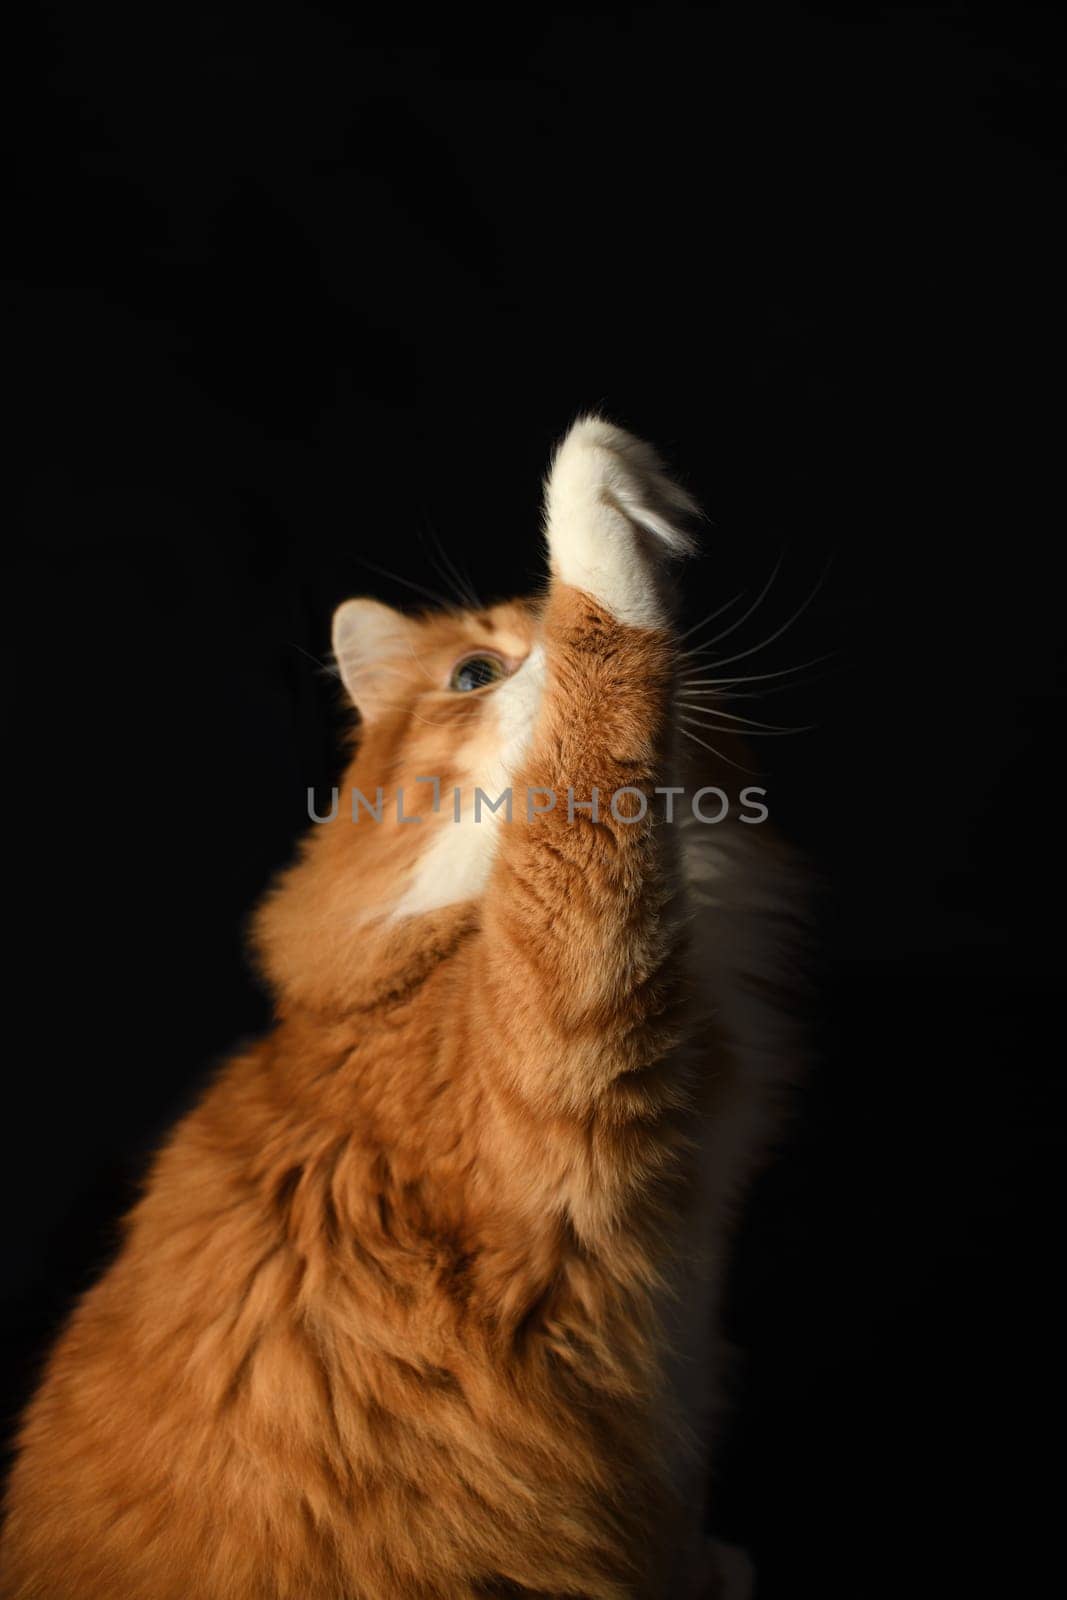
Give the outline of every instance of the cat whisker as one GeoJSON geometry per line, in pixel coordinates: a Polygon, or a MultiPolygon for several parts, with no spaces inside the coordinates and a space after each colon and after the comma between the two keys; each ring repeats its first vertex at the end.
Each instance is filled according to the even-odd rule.
{"type": "Polygon", "coordinates": [[[740,627],[755,613],[766,598],[781,568],[784,558],[784,551],[779,556],[765,584],[750,607],[730,625],[704,644],[701,649],[709,650],[740,627]]]}
{"type": "Polygon", "coordinates": [[[716,667],[726,666],[747,658],[765,649],[783,635],[799,618],[812,603],[824,584],[832,563],[832,558],[827,563],[821,575],[807,596],[779,628],[758,644],[715,663],[716,667]]]}
{"type": "Polygon", "coordinates": [[[749,719],[706,708],[697,708],[689,707],[690,720],[696,719],[700,725],[719,729],[726,733],[742,730],[745,738],[790,736],[814,730],[817,725],[809,725],[796,727],[784,727],[762,724],[749,719]],[[736,726],[731,728],[722,721],[715,722],[706,720],[715,717],[726,718],[736,726]]]}
{"type": "Polygon", "coordinates": [[[782,734],[795,733],[812,730],[809,728],[800,728],[769,724],[715,707],[707,706],[683,699],[676,699],[675,706],[686,710],[692,715],[704,718],[715,717],[753,729],[782,734]]]}
{"type": "Polygon", "coordinates": [[[467,608],[469,604],[467,597],[463,594],[456,579],[453,574],[449,573],[440,560],[431,552],[427,552],[428,560],[446,587],[450,592],[449,605],[453,607],[467,608]]]}
{"type": "Polygon", "coordinates": [[[454,602],[438,592],[385,568],[365,557],[356,557],[360,564],[379,575],[399,584],[429,599],[437,606],[447,611],[454,610],[454,602]]]}
{"type": "Polygon", "coordinates": [[[807,678],[801,678],[773,685],[758,690],[742,691],[730,687],[723,689],[686,688],[686,692],[698,698],[713,699],[728,699],[730,703],[743,699],[763,699],[770,695],[798,690],[823,681],[827,674],[817,674],[807,678]]]}
{"type": "Polygon", "coordinates": [[[457,566],[448,553],[439,537],[433,529],[427,525],[425,532],[432,541],[436,555],[431,552],[431,558],[443,578],[453,587],[458,603],[465,609],[482,610],[484,607],[474,588],[470,579],[457,566]]]}
{"type": "Polygon", "coordinates": [[[294,641],[284,641],[291,647],[316,665],[322,675],[336,678],[340,678],[340,670],[336,663],[324,661],[319,658],[294,641]]]}
{"type": "Polygon", "coordinates": [[[798,664],[766,673],[709,677],[696,676],[689,674],[682,674],[678,680],[693,689],[707,686],[709,693],[722,686],[758,682],[794,674],[833,658],[836,652],[828,652],[820,656],[798,664]]]}
{"type": "Polygon", "coordinates": [[[679,652],[679,657],[684,661],[695,663],[706,657],[715,655],[713,645],[707,644],[686,649],[679,652]]]}
{"type": "MultiPolygon", "coordinates": [[[[691,731],[688,727],[680,725],[679,730],[683,736],[691,740],[724,762],[737,770],[756,776],[760,775],[757,771],[733,760],[725,755],[715,747],[691,731]]],[[[683,716],[678,721],[683,724],[686,720],[683,716]]]]}
{"type": "MultiPolygon", "coordinates": [[[[744,598],[745,591],[739,591],[738,593],[683,633],[678,636],[679,644],[694,633],[706,626],[729,609],[740,600],[744,598]]],[[[685,651],[680,653],[687,656],[691,651],[685,651]]]]}
{"type": "Polygon", "coordinates": [[[721,687],[707,688],[679,685],[680,691],[693,699],[714,702],[720,700],[731,705],[737,701],[748,699],[762,700],[772,695],[801,690],[825,681],[828,673],[816,673],[805,677],[791,678],[784,682],[774,683],[755,689],[748,690],[738,689],[729,684],[721,687]]]}
{"type": "Polygon", "coordinates": [[[681,659],[695,671],[708,670],[732,664],[764,650],[786,632],[813,601],[825,582],[834,558],[831,556],[814,586],[802,602],[780,627],[754,646],[725,658],[715,659],[717,644],[752,614],[765,596],[781,565],[781,557],[757,600],[742,617],[708,643],[695,648],[685,649],[679,652],[681,659]]]}

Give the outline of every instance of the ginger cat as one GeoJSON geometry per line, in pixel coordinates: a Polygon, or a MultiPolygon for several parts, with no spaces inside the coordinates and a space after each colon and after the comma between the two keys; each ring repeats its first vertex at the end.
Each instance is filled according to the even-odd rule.
{"type": "Polygon", "coordinates": [[[22,1423],[0,1550],[3,1600],[636,1600],[722,1592],[699,1550],[703,1460],[684,1434],[706,1432],[714,1388],[711,1324],[731,1205],[763,1144],[770,1100],[789,1063],[789,1030],[775,1002],[790,919],[790,865],[771,835],[737,810],[716,826],[695,819],[685,795],[703,782],[736,792],[728,713],[695,748],[705,766],[688,790],[676,711],[684,654],[674,631],[671,574],[692,506],[651,448],[596,417],[577,421],[555,455],[544,504],[551,581],[537,600],[410,617],[363,598],[340,606],[333,627],[339,672],[360,716],[357,746],[335,814],[312,831],[257,915],[256,950],[277,999],[274,1031],[228,1063],[156,1157],[117,1261],[75,1309],[22,1423]],[[509,786],[515,803],[473,818],[475,788],[494,800],[509,786]]]}

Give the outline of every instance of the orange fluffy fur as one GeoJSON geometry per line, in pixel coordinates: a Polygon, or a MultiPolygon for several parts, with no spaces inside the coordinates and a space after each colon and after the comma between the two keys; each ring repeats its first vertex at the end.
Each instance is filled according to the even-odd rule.
{"type": "MultiPolygon", "coordinates": [[[[23,1421],[0,1549],[0,1593],[9,1600],[443,1600],[512,1596],[620,1600],[678,1594],[676,1554],[691,1536],[672,1458],[679,1433],[664,1379],[663,1287],[701,1231],[717,1254],[726,1208],[755,1153],[771,1069],[749,1068],[725,1008],[705,1002],[701,951],[734,938],[731,907],[692,882],[685,829],[664,825],[658,801],[638,823],[566,809],[565,792],[651,791],[678,770],[672,712],[678,648],[668,618],[618,616],[609,599],[567,582],[567,548],[549,513],[553,576],[542,600],[406,619],[364,601],[372,646],[340,665],[363,715],[337,818],[316,828],[259,913],[255,949],[277,999],[274,1031],[228,1063],[158,1154],[114,1265],[76,1307],[23,1421]],[[480,647],[498,652],[516,681],[538,653],[544,674],[507,777],[517,798],[513,821],[487,820],[473,839],[451,820],[451,786],[469,795],[500,754],[499,700],[511,679],[462,695],[447,687],[455,659],[480,647]],[[425,882],[431,851],[472,850],[470,892],[404,914],[402,896],[425,882]],[[385,789],[384,821],[351,818],[350,788],[371,797],[385,789]],[[556,791],[557,809],[527,820],[522,800],[528,785],[556,791]],[[392,801],[399,785],[419,824],[398,823],[392,801]],[[442,811],[432,812],[427,773],[442,779],[442,811]]],[[[575,428],[590,472],[628,474],[637,500],[680,510],[648,447],[588,419],[575,428]]],[[[667,550],[621,492],[599,496],[616,520],[611,559],[664,595],[667,550]]],[[[763,828],[733,829],[734,848],[777,869],[778,852],[763,828]]]]}

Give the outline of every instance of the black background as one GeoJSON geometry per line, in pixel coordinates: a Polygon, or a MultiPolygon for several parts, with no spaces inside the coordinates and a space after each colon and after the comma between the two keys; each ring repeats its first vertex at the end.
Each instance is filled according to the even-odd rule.
{"type": "Polygon", "coordinates": [[[11,1423],[64,1308],[104,1261],[146,1155],[213,1061],[268,1017],[241,955],[246,914],[304,825],[306,785],[333,781],[340,714],[324,660],[331,607],[352,592],[418,603],[401,579],[438,589],[434,536],[488,597],[529,588],[539,573],[537,490],[550,445],[577,410],[594,405],[664,447],[709,512],[702,560],[686,572],[688,621],[780,573],[729,648],[759,646],[816,590],[794,625],[736,669],[768,672],[837,652],[753,713],[817,729],[762,743],[772,814],[821,874],[815,1066],[786,1151],[758,1187],[736,1254],[729,1324],[742,1356],[713,1522],[756,1556],[760,1598],[972,1593],[980,1575],[1023,1595],[1047,1509],[1027,1468],[1050,1398],[1040,1371],[1054,1147],[1050,1106],[1063,1055],[1058,1013],[1060,494],[1050,468],[1062,371],[1058,37],[1051,8],[672,6],[485,15],[156,5],[43,7],[5,54],[3,108],[11,166],[4,192],[6,687],[9,696],[5,916],[9,939],[3,1146],[5,1423],[11,1423]]]}

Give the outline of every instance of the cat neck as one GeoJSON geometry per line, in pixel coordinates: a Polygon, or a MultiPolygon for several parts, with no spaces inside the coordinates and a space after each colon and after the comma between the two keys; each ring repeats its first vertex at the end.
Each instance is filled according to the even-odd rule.
{"type": "Polygon", "coordinates": [[[284,872],[258,909],[252,924],[252,951],[274,994],[280,1016],[296,1011],[318,1013],[327,1020],[367,1014],[400,1006],[412,999],[441,965],[450,961],[479,927],[480,905],[473,899],[400,920],[367,900],[366,872],[357,854],[351,850],[351,833],[340,820],[317,828],[304,844],[299,860],[284,872]]]}

